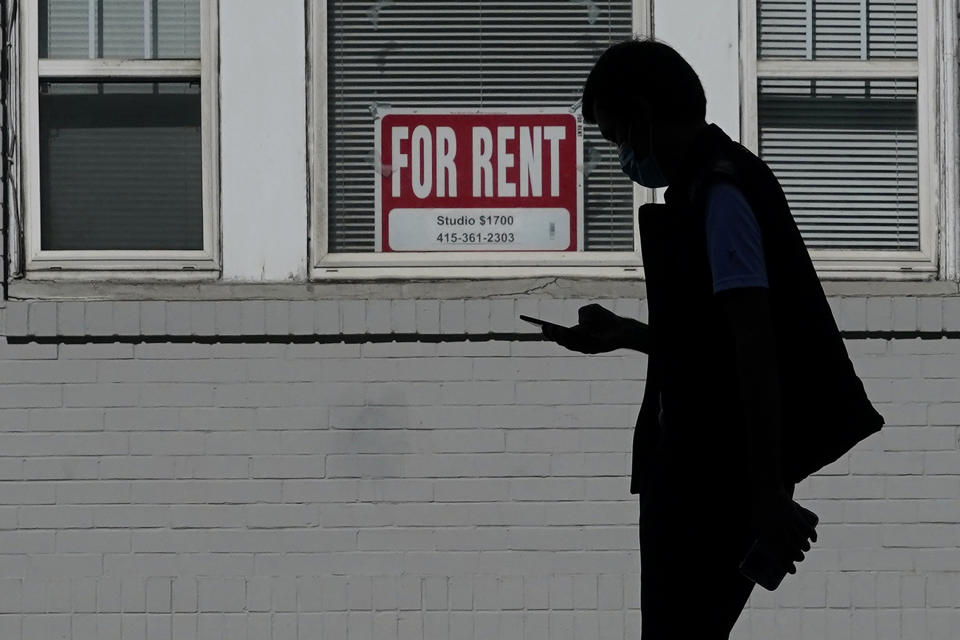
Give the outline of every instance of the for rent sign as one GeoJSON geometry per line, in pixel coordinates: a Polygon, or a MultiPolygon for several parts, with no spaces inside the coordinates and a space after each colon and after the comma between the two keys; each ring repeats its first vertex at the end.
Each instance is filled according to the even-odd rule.
{"type": "Polygon", "coordinates": [[[582,121],[578,115],[564,109],[473,110],[466,112],[430,109],[408,110],[379,110],[376,120],[376,190],[377,250],[386,252],[417,251],[582,251],[583,227],[582,121]]]}

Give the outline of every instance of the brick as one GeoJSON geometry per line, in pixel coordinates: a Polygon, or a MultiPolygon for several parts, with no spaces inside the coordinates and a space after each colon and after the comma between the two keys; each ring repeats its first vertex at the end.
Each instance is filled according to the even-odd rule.
{"type": "Polygon", "coordinates": [[[943,329],[946,331],[960,331],[960,298],[956,297],[942,298],[943,310],[943,329]]]}
{"type": "Polygon", "coordinates": [[[926,580],[926,592],[925,603],[927,607],[946,607],[957,608],[960,604],[960,580],[957,573],[953,572],[946,573],[942,572],[934,572],[927,575],[926,580]]]}
{"type": "Polygon", "coordinates": [[[960,451],[930,451],[922,453],[923,459],[923,471],[928,475],[960,475],[960,451]]]}
{"type": "Polygon", "coordinates": [[[869,638],[872,639],[877,637],[876,632],[875,610],[862,610],[854,608],[851,614],[851,625],[850,629],[852,640],[861,640],[869,638]]]}
{"type": "Polygon", "coordinates": [[[240,316],[240,333],[243,335],[264,335],[266,332],[266,309],[264,300],[245,300],[240,302],[239,308],[240,316]]]}
{"type": "Polygon", "coordinates": [[[441,300],[439,309],[440,311],[440,333],[447,334],[460,334],[465,333],[466,322],[465,315],[465,300],[441,300]]]}
{"type": "MultiPolygon", "coordinates": [[[[960,549],[920,548],[896,550],[906,553],[911,553],[914,561],[913,566],[908,568],[915,570],[920,573],[924,573],[934,571],[960,571],[960,549]]],[[[906,569],[909,567],[900,567],[906,569]]]]}
{"type": "Polygon", "coordinates": [[[162,335],[166,333],[165,324],[165,315],[166,301],[140,301],[140,323],[142,335],[162,335]]]}
{"type": "Polygon", "coordinates": [[[391,326],[390,313],[391,306],[389,300],[367,300],[366,303],[364,328],[366,333],[379,334],[385,334],[390,333],[390,324],[391,326]]]}
{"type": "Polygon", "coordinates": [[[900,296],[892,298],[892,312],[893,318],[892,329],[895,331],[907,331],[912,332],[917,331],[919,327],[918,320],[918,298],[914,297],[900,296]]]}
{"type": "MultiPolygon", "coordinates": [[[[423,602],[425,610],[443,610],[448,608],[448,579],[442,576],[425,576],[423,580],[423,602]]],[[[450,577],[450,592],[451,598],[450,609],[472,609],[472,588],[469,583],[470,576],[450,577]]]]}
{"type": "Polygon", "coordinates": [[[364,300],[343,300],[339,302],[340,312],[340,320],[341,332],[345,334],[361,334],[365,332],[366,324],[366,305],[364,300]]]}
{"type": "Polygon", "coordinates": [[[552,575],[549,579],[549,605],[551,610],[564,609],[573,609],[573,576],[567,575],[552,575]]]}
{"type": "Polygon", "coordinates": [[[516,329],[517,323],[521,322],[516,316],[513,299],[489,299],[490,311],[490,331],[497,333],[513,333],[516,329]]]}
{"type": "Polygon", "coordinates": [[[815,476],[810,478],[810,494],[818,498],[843,499],[867,499],[884,497],[884,486],[882,477],[861,476],[831,476],[827,477],[815,476]]]}
{"type": "Polygon", "coordinates": [[[398,607],[401,611],[406,610],[419,611],[422,607],[422,578],[417,575],[403,575],[397,577],[397,595],[398,607]]]}
{"type": "Polygon", "coordinates": [[[84,317],[84,303],[81,301],[66,301],[57,303],[59,307],[57,315],[58,327],[57,325],[58,334],[63,335],[74,335],[78,336],[86,333],[84,317]]]}
{"type": "Polygon", "coordinates": [[[924,606],[925,596],[925,576],[916,574],[905,574],[899,576],[900,588],[900,599],[904,608],[913,607],[920,607],[924,606]]]}
{"type": "Polygon", "coordinates": [[[903,638],[900,623],[900,613],[899,608],[890,610],[888,609],[881,609],[876,611],[877,638],[903,638]]]}
{"type": "Polygon", "coordinates": [[[516,403],[521,404],[555,405],[560,403],[579,404],[588,404],[590,400],[590,387],[575,381],[550,381],[546,382],[517,382],[516,387],[516,403]]]}
{"type": "Polygon", "coordinates": [[[928,378],[952,378],[956,379],[960,378],[960,359],[955,355],[931,355],[921,356],[913,356],[918,360],[922,362],[921,371],[922,376],[928,378]]]}
{"type": "Polygon", "coordinates": [[[29,303],[25,302],[9,301],[5,310],[5,334],[8,335],[22,336],[27,334],[28,326],[28,317],[29,303]]]}
{"type": "Polygon", "coordinates": [[[840,314],[837,320],[839,327],[842,331],[863,331],[867,329],[867,298],[861,297],[842,297],[840,300],[840,314]]]}
{"type": "Polygon", "coordinates": [[[390,301],[390,315],[391,319],[390,328],[391,332],[402,334],[411,334],[416,332],[416,305],[414,300],[395,300],[390,301]]]}
{"type": "Polygon", "coordinates": [[[946,426],[904,426],[884,426],[879,435],[884,450],[897,451],[954,450],[957,445],[957,430],[954,425],[946,426]]]}
{"type": "Polygon", "coordinates": [[[887,524],[883,530],[883,547],[905,547],[909,548],[922,547],[932,547],[943,548],[956,547],[960,541],[956,526],[948,524],[916,523],[908,524],[887,524]]]}
{"type": "Polygon", "coordinates": [[[598,608],[601,610],[616,610],[622,608],[623,604],[623,593],[624,581],[622,576],[614,574],[600,574],[598,577],[598,608]]]}
{"type": "Polygon", "coordinates": [[[57,407],[61,406],[62,389],[60,385],[39,384],[35,385],[23,384],[11,384],[9,385],[0,385],[0,408],[30,408],[57,407]]]}
{"type": "Polygon", "coordinates": [[[846,501],[843,505],[843,517],[842,522],[848,525],[856,523],[895,523],[900,522],[907,523],[916,522],[918,517],[918,501],[908,499],[896,500],[856,500],[846,501]]]}
{"type": "Polygon", "coordinates": [[[913,570],[915,549],[885,548],[880,549],[868,548],[853,548],[844,550],[840,553],[838,566],[841,571],[874,571],[878,570],[901,571],[913,570]]]}
{"type": "Polygon", "coordinates": [[[243,578],[216,577],[206,577],[200,576],[198,580],[198,596],[199,612],[238,612],[243,611],[245,598],[245,582],[243,578]]]}
{"type": "Polygon", "coordinates": [[[960,626],[960,613],[954,608],[941,608],[928,610],[926,623],[928,636],[932,640],[954,640],[956,637],[956,631],[960,626]]]}
{"type": "Polygon", "coordinates": [[[919,331],[932,332],[938,332],[942,330],[943,326],[943,312],[942,299],[938,296],[926,296],[917,298],[918,325],[919,331]]]}
{"type": "Polygon", "coordinates": [[[918,378],[922,376],[922,370],[925,365],[925,356],[907,355],[899,356],[885,356],[865,357],[858,360],[855,367],[858,375],[862,378],[918,378]]]}
{"type": "Polygon", "coordinates": [[[141,334],[139,301],[114,301],[113,315],[115,331],[118,335],[124,335],[129,336],[141,334]]]}
{"type": "Polygon", "coordinates": [[[465,314],[465,329],[466,333],[475,334],[481,334],[490,332],[491,324],[491,311],[490,302],[485,299],[470,299],[465,301],[464,316],[465,314]]]}
{"type": "Polygon", "coordinates": [[[911,520],[906,520],[906,522],[917,522],[928,523],[932,522],[941,523],[955,523],[957,520],[957,513],[960,513],[960,499],[939,499],[935,500],[913,500],[908,502],[916,503],[917,509],[917,515],[911,520]]]}
{"type": "Polygon", "coordinates": [[[417,333],[424,334],[440,334],[440,300],[416,300],[416,319],[417,333]]]}
{"type": "Polygon", "coordinates": [[[265,330],[268,335],[287,335],[290,333],[289,308],[289,301],[267,300],[264,307],[265,323],[265,330]]]}
{"type": "Polygon", "coordinates": [[[871,475],[875,474],[892,475],[918,475],[924,473],[924,454],[920,452],[904,452],[858,451],[850,452],[850,473],[857,475],[871,475]]]}
{"type": "Polygon", "coordinates": [[[885,427],[890,425],[903,426],[907,426],[924,425],[928,424],[927,419],[927,411],[928,405],[924,403],[886,403],[874,402],[873,406],[881,415],[885,421],[885,427]]]}
{"type": "Polygon", "coordinates": [[[888,331],[892,328],[893,312],[891,298],[884,296],[874,296],[867,298],[867,320],[866,329],[869,331],[888,331]]]}
{"type": "Polygon", "coordinates": [[[296,335],[312,334],[316,332],[315,324],[315,310],[313,301],[296,300],[289,302],[289,334],[296,335]]]}
{"type": "Polygon", "coordinates": [[[830,608],[845,608],[851,606],[851,592],[850,573],[831,571],[826,574],[826,606],[830,608]]]}
{"type": "Polygon", "coordinates": [[[114,335],[113,318],[113,303],[110,301],[91,301],[85,303],[85,321],[87,329],[88,335],[114,335]]]}
{"type": "Polygon", "coordinates": [[[76,361],[22,360],[5,361],[0,369],[0,384],[20,384],[27,383],[46,384],[76,382],[87,382],[96,380],[96,368],[87,363],[76,361]]]}
{"type": "Polygon", "coordinates": [[[41,301],[43,302],[30,302],[28,309],[28,322],[30,334],[38,336],[53,336],[57,335],[57,302],[41,301]]]}
{"type": "Polygon", "coordinates": [[[241,301],[231,300],[225,301],[215,301],[215,309],[216,335],[240,335],[242,331],[241,320],[241,301]]]}
{"type": "Polygon", "coordinates": [[[960,493],[960,476],[892,476],[884,478],[886,497],[890,498],[913,499],[956,498],[960,493]]]}
{"type": "Polygon", "coordinates": [[[170,301],[166,303],[165,316],[165,325],[166,333],[170,335],[189,335],[192,333],[191,328],[191,306],[205,304],[198,302],[194,303],[187,301],[170,301]]]}

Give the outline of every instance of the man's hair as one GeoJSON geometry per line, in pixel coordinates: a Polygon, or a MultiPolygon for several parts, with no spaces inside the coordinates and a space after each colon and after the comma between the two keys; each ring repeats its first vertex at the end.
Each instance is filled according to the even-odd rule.
{"type": "Polygon", "coordinates": [[[675,123],[698,122],[705,118],[706,99],[703,87],[695,71],[679,53],[667,44],[649,38],[624,40],[609,47],[597,60],[587,78],[582,94],[582,115],[587,123],[595,124],[594,109],[598,102],[616,117],[626,116],[630,109],[630,97],[643,98],[650,106],[653,117],[661,121],[675,123]]]}

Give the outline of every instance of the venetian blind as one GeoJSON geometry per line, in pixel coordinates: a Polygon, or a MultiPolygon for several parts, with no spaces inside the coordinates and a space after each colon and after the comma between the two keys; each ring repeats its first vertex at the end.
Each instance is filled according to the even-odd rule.
{"type": "Polygon", "coordinates": [[[919,250],[918,80],[916,76],[869,79],[791,78],[776,72],[776,60],[834,60],[840,69],[846,60],[917,59],[917,0],[758,0],[759,57],[762,62],[758,76],[759,153],[779,177],[805,241],[810,248],[905,250],[919,250]]]}
{"type": "Polygon", "coordinates": [[[39,6],[40,58],[53,58],[200,59],[200,0],[40,0],[39,6]]]}
{"type": "MultiPolygon", "coordinates": [[[[611,43],[631,37],[631,4],[630,0],[549,2],[536,0],[503,1],[469,0],[454,3],[426,0],[390,1],[329,0],[328,5],[328,136],[329,186],[328,215],[329,247],[332,252],[374,252],[374,104],[396,107],[569,107],[579,100],[586,77],[596,59],[611,43]]],[[[632,183],[621,173],[613,146],[601,137],[595,126],[584,128],[584,171],[585,249],[595,251],[633,251],[632,183]]]]}
{"type": "Polygon", "coordinates": [[[760,154],[778,177],[789,200],[793,215],[809,248],[919,249],[918,143],[916,102],[917,80],[786,80],[762,79],[760,85],[760,154]]]}
{"type": "Polygon", "coordinates": [[[843,58],[866,59],[889,58],[917,58],[917,0],[759,0],[759,54],[761,58],[808,59],[843,58]]]}

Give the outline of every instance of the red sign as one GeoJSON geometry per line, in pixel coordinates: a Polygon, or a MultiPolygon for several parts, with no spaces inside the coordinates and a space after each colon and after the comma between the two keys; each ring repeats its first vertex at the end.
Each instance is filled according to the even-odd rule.
{"type": "Polygon", "coordinates": [[[434,109],[392,110],[379,111],[376,121],[376,150],[378,161],[376,178],[377,251],[409,251],[582,251],[582,123],[579,115],[563,109],[518,109],[507,112],[486,110],[455,112],[434,109]]]}

